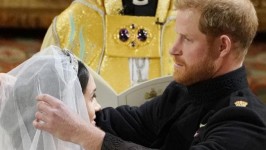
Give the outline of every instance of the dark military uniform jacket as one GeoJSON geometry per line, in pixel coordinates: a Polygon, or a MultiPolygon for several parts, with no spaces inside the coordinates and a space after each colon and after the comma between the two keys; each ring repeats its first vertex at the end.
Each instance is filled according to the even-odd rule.
{"type": "Polygon", "coordinates": [[[157,97],[150,101],[138,107],[121,106],[115,109],[111,108],[107,108],[97,113],[97,125],[106,132],[103,144],[101,149],[108,150],[113,150],[117,149],[121,150],[132,149],[146,149],[189,150],[266,150],[266,107],[251,91],[248,86],[245,68],[242,67],[234,71],[216,78],[201,82],[188,87],[185,87],[175,82],[170,83],[162,95],[157,97]]]}

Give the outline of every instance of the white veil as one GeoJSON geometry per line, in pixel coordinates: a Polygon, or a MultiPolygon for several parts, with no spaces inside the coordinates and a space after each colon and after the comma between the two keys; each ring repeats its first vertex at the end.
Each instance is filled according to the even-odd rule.
{"type": "Polygon", "coordinates": [[[7,76],[0,78],[2,81],[0,84],[0,150],[7,150],[81,150],[82,148],[78,145],[60,140],[54,137],[49,133],[35,129],[32,124],[35,117],[37,99],[36,101],[36,96],[42,93],[49,94],[61,100],[81,116],[85,120],[89,122],[89,117],[81,87],[79,80],[77,76],[76,65],[72,55],[68,55],[59,48],[55,46],[50,46],[32,57],[11,71],[7,73],[7,76]],[[8,77],[8,82],[4,80],[8,77]]]}

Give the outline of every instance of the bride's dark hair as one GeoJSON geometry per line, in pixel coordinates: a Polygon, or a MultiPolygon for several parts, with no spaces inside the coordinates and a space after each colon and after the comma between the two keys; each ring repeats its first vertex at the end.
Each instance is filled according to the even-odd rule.
{"type": "Polygon", "coordinates": [[[78,60],[78,76],[82,90],[83,94],[85,94],[85,92],[87,85],[89,81],[89,72],[88,70],[82,62],[78,60]]]}

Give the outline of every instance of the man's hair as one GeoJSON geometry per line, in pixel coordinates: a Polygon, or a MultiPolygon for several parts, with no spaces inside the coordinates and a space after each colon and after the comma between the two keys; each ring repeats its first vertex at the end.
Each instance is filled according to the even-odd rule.
{"type": "Polygon", "coordinates": [[[258,20],[254,6],[250,0],[176,0],[176,7],[178,10],[187,9],[195,9],[201,13],[199,24],[199,30],[208,36],[216,37],[225,34],[229,36],[233,42],[238,43],[240,47],[246,50],[251,44],[256,34],[258,26],[258,20]]]}

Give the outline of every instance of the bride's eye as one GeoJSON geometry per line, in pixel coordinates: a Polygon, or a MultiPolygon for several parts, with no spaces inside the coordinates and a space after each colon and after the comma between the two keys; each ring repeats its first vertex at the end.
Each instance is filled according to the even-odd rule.
{"type": "Polygon", "coordinates": [[[94,93],[92,97],[92,99],[96,98],[96,93],[94,93]]]}

